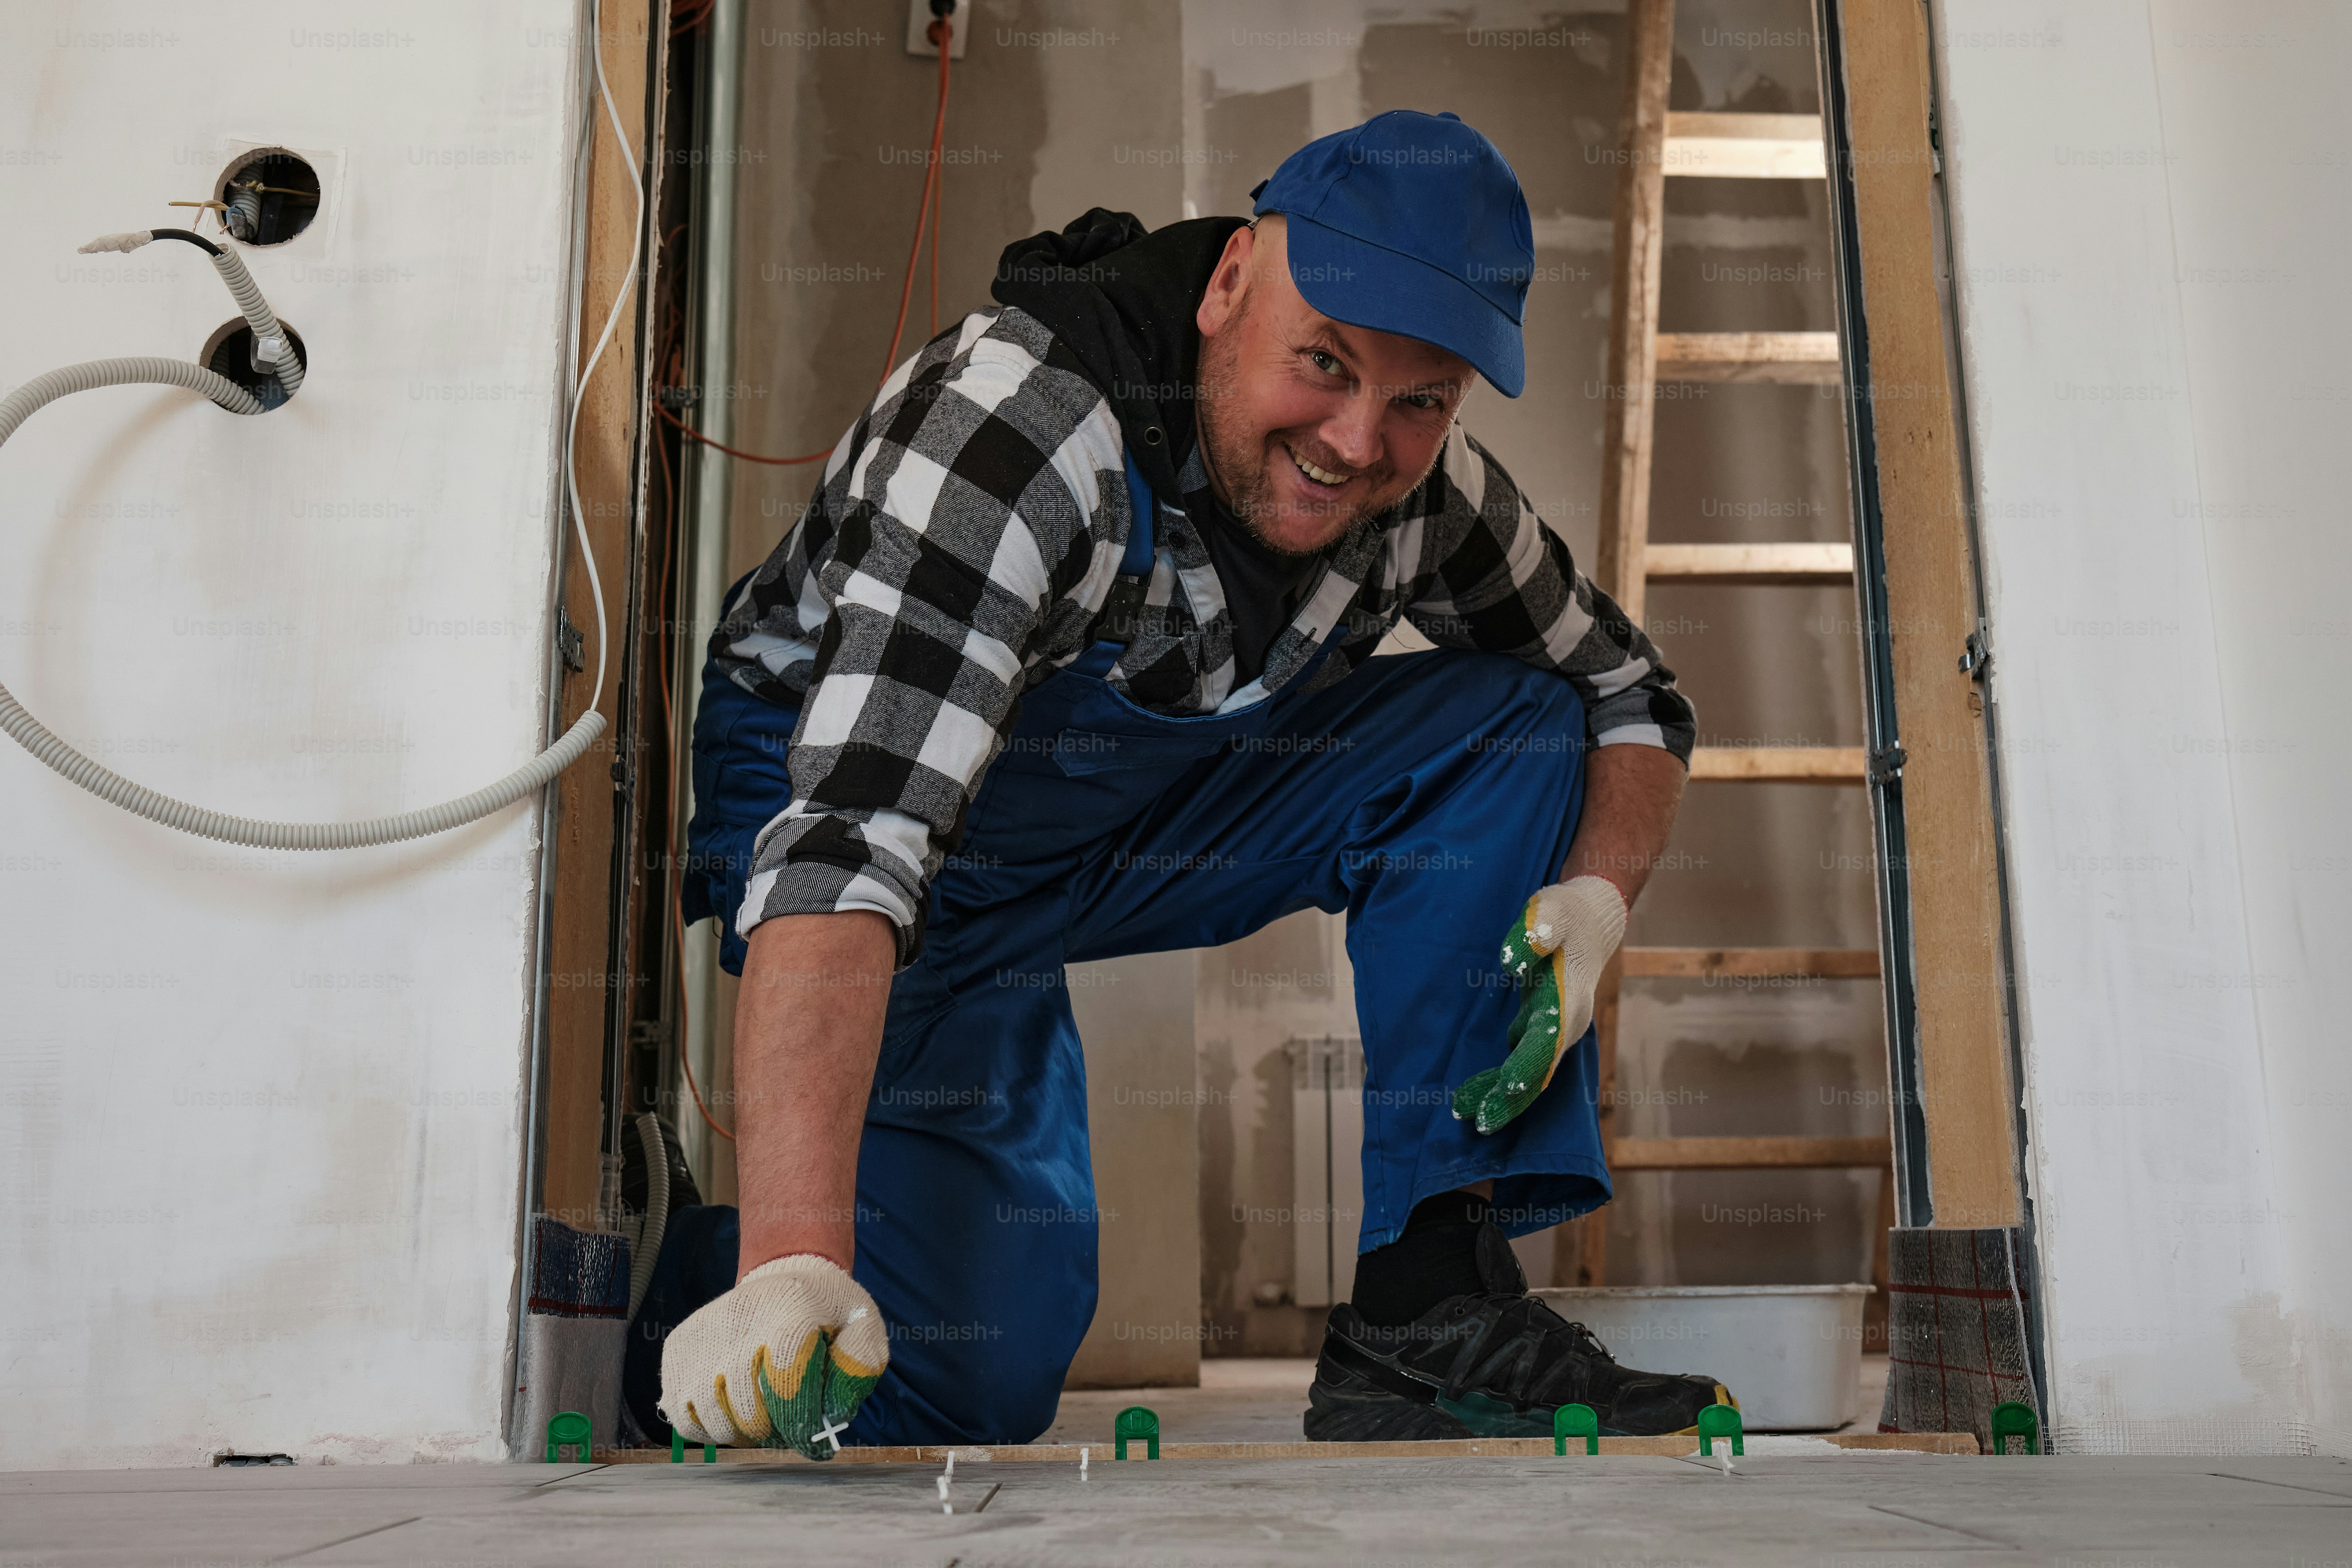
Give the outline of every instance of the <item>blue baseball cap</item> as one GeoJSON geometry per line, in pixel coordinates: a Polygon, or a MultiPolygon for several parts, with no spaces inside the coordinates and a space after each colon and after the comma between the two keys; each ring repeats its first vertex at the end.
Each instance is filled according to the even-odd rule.
{"type": "Polygon", "coordinates": [[[1524,388],[1523,311],[1534,260],[1528,208],[1514,171],[1490,141],[1453,114],[1392,110],[1300,148],[1253,192],[1255,216],[1276,211],[1286,216],[1292,279],[1310,306],[1338,321],[1424,341],[1462,357],[1507,396],[1517,397],[1524,388]]]}

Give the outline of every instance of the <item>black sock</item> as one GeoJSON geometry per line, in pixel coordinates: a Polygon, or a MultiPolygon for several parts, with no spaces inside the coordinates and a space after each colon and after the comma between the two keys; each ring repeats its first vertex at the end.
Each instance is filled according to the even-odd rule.
{"type": "Polygon", "coordinates": [[[1480,1292],[1486,1288],[1476,1261],[1476,1240],[1488,1211],[1487,1200],[1473,1193],[1451,1191],[1429,1196],[1414,1206],[1400,1238],[1358,1256],[1351,1302],[1368,1323],[1377,1327],[1399,1327],[1411,1323],[1450,1297],[1480,1292]]]}

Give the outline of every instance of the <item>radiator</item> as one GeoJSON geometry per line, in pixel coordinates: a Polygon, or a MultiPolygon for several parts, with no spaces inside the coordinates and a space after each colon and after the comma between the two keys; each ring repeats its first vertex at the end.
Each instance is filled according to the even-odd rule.
{"type": "Polygon", "coordinates": [[[1363,1209],[1362,1151],[1364,1062],[1360,1041],[1352,1037],[1290,1039],[1284,1047],[1291,1062],[1294,1176],[1292,1226],[1295,1251],[1293,1300],[1302,1306],[1326,1306],[1349,1299],[1363,1209]]]}

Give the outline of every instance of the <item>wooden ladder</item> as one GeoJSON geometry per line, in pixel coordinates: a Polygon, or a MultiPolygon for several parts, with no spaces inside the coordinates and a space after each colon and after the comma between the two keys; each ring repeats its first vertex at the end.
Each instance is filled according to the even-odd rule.
{"type": "MultiPolygon", "coordinates": [[[[1666,177],[1825,178],[1823,126],[1818,115],[1673,113],[1667,108],[1673,55],[1674,0],[1629,0],[1628,67],[1615,209],[1607,408],[1596,581],[1641,626],[1650,582],[1811,585],[1852,581],[1851,543],[1652,544],[1647,537],[1655,387],[1659,382],[1759,382],[1836,385],[1843,377],[1835,332],[1660,333],[1658,328],[1666,177]]],[[[1615,1129],[1616,1035],[1620,983],[1624,977],[1876,979],[1881,972],[1876,950],[1627,947],[1604,972],[1596,998],[1603,1144],[1612,1170],[1887,1168],[1881,1184],[1872,1320],[1883,1321],[1886,1230],[1894,1223],[1889,1137],[1618,1137],[1615,1129]]],[[[1693,780],[1860,784],[1866,775],[1863,747],[1700,747],[1692,757],[1693,780]]],[[[1597,1214],[1578,1226],[1574,1262],[1555,1269],[1556,1283],[1605,1283],[1605,1226],[1597,1214]]]]}

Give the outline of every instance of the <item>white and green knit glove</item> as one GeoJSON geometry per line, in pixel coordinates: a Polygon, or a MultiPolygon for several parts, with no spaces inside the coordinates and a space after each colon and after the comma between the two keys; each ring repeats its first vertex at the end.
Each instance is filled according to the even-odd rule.
{"type": "Polygon", "coordinates": [[[838,1266],[819,1255],[795,1255],[762,1264],[672,1331],[663,1346],[661,1411],[688,1443],[794,1448],[811,1459],[828,1459],[838,1450],[840,1432],[881,1378],[888,1359],[887,1329],[872,1297],[838,1266]]]}
{"type": "Polygon", "coordinates": [[[1592,1021],[1595,986],[1603,969],[1622,942],[1628,911],[1622,893],[1607,879],[1588,875],[1543,888],[1531,898],[1502,945],[1502,968],[1521,987],[1522,1004],[1508,1031],[1509,1053],[1502,1066],[1474,1074],[1453,1092],[1454,1118],[1470,1121],[1481,1135],[1493,1132],[1522,1113],[1549,1084],[1561,1058],[1583,1035],[1592,1021]]]}

